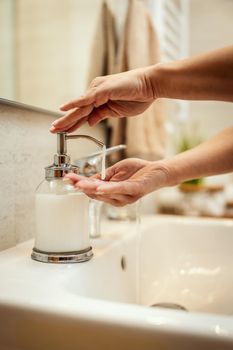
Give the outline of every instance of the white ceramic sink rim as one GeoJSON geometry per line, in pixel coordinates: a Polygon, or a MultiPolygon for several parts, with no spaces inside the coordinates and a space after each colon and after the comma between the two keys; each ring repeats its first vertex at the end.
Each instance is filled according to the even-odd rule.
{"type": "MultiPolygon", "coordinates": [[[[70,269],[78,269],[81,265],[77,264],[67,265],[46,265],[30,260],[30,253],[33,245],[33,241],[29,241],[0,253],[0,272],[2,276],[2,286],[0,290],[0,303],[3,307],[16,308],[37,311],[41,313],[51,313],[74,319],[83,319],[107,323],[118,324],[137,328],[142,327],[150,331],[157,329],[167,332],[174,332],[199,335],[226,338],[233,341],[233,318],[229,316],[197,313],[185,313],[181,311],[158,309],[152,309],[142,306],[102,300],[69,294],[62,286],[61,280],[57,280],[54,286],[56,290],[55,296],[52,288],[43,288],[38,291],[36,287],[44,281],[37,281],[36,272],[44,269],[48,270],[58,271],[61,275],[70,269]],[[27,269],[35,269],[35,280],[31,279],[27,281],[27,288],[20,291],[18,287],[18,283],[27,269]],[[20,261],[22,264],[20,268],[25,268],[19,276],[15,274],[14,269],[20,261]],[[59,287],[59,293],[57,293],[57,287],[59,287]],[[37,299],[39,293],[41,298],[37,299]]],[[[92,261],[92,263],[108,250],[121,241],[127,239],[131,233],[115,235],[114,231],[114,238],[105,237],[100,241],[93,241],[92,244],[95,249],[96,256],[92,261]]],[[[233,228],[233,222],[230,220],[215,220],[191,218],[170,217],[158,216],[156,220],[171,222],[185,222],[190,224],[223,225],[229,226],[233,228]]],[[[142,227],[151,225],[151,217],[144,217],[142,227]]],[[[124,223],[120,223],[119,227],[124,228],[124,223]]],[[[116,226],[115,221],[112,225],[116,226]]]]}

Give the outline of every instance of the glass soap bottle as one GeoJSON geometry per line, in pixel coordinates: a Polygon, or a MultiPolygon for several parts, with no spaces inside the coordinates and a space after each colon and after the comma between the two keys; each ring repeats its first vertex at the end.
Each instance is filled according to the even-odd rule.
{"type": "Polygon", "coordinates": [[[75,189],[73,185],[63,180],[65,174],[79,172],[79,167],[75,165],[70,164],[70,158],[67,154],[67,139],[82,138],[88,138],[103,148],[103,143],[87,135],[68,135],[65,133],[57,133],[57,154],[54,155],[54,164],[45,168],[45,180],[38,186],[35,196],[36,226],[36,231],[35,244],[31,255],[32,259],[43,262],[54,262],[58,263],[73,262],[81,262],[89,260],[93,255],[89,237],[89,198],[83,193],[75,189]]]}

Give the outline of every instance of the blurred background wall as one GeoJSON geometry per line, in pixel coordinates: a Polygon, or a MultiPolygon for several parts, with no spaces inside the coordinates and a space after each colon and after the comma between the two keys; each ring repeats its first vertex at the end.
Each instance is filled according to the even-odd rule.
{"type": "Polygon", "coordinates": [[[99,5],[100,1],[82,0],[42,0],[38,1],[24,0],[19,0],[16,2],[17,32],[16,38],[17,54],[17,66],[16,79],[17,83],[16,96],[17,100],[23,101],[38,106],[42,106],[54,110],[58,109],[58,106],[68,100],[83,93],[86,87],[87,72],[90,59],[90,53],[91,39],[94,34],[95,26],[98,14],[99,5]]]}
{"type": "MultiPolygon", "coordinates": [[[[190,0],[190,20],[189,41],[190,55],[195,55],[205,51],[212,50],[229,45],[232,45],[233,41],[233,1],[229,0],[190,0]]],[[[200,131],[206,136],[209,136],[226,127],[232,125],[233,121],[233,103],[215,102],[207,101],[209,102],[190,102],[190,116],[191,122],[198,123],[200,131]]]]}
{"type": "MultiPolygon", "coordinates": [[[[102,2],[101,0],[39,0],[0,0],[0,46],[1,52],[0,63],[0,96],[42,107],[57,110],[59,105],[65,101],[81,94],[86,90],[88,70],[95,57],[91,57],[91,49],[102,2]]],[[[143,0],[144,5],[148,8],[160,36],[160,42],[163,53],[162,60],[175,59],[193,55],[227,45],[232,43],[233,29],[232,21],[233,5],[232,0],[143,0]],[[174,16],[175,12],[179,16],[174,16]]],[[[181,110],[177,107],[170,107],[171,119],[177,118],[177,114],[191,122],[198,123],[204,134],[212,134],[220,128],[232,122],[230,117],[233,113],[233,104],[212,102],[191,102],[182,104],[181,110]]],[[[107,0],[108,4],[115,17],[118,36],[123,27],[128,1],[122,0],[107,0]]]]}

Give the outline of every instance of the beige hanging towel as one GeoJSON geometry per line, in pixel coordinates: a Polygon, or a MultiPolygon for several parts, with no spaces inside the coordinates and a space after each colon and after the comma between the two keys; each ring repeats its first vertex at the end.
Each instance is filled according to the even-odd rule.
{"type": "MultiPolygon", "coordinates": [[[[108,121],[112,128],[112,134],[111,145],[123,143],[127,144],[127,157],[137,157],[149,160],[154,160],[161,159],[165,153],[165,146],[166,138],[164,124],[164,106],[162,100],[157,100],[143,113],[139,116],[120,119],[112,119],[108,121]]],[[[123,32],[119,42],[119,48],[117,56],[115,72],[121,72],[158,63],[160,60],[159,43],[157,34],[153,25],[152,18],[142,3],[137,0],[129,0],[129,4],[123,32]]],[[[114,161],[118,160],[116,154],[114,161]]]]}
{"type": "Polygon", "coordinates": [[[95,77],[114,73],[115,67],[116,53],[117,37],[116,39],[115,24],[114,17],[109,7],[104,0],[100,5],[96,28],[94,35],[92,44],[87,82],[87,87],[95,77]]]}
{"type": "MultiPolygon", "coordinates": [[[[92,80],[97,76],[111,74],[146,66],[160,62],[159,44],[157,35],[152,23],[152,19],[142,3],[137,0],[129,0],[129,3],[124,28],[121,36],[117,42],[114,17],[105,0],[101,4],[91,52],[89,72],[87,81],[89,85],[92,80]]],[[[134,117],[117,119],[113,118],[108,120],[108,125],[111,129],[110,145],[127,144],[127,156],[132,157],[137,157],[152,160],[160,159],[164,156],[165,150],[164,109],[164,105],[160,99],[151,105],[149,109],[139,116],[134,117]]],[[[112,163],[118,161],[123,154],[116,153],[111,156],[112,163]]]]}

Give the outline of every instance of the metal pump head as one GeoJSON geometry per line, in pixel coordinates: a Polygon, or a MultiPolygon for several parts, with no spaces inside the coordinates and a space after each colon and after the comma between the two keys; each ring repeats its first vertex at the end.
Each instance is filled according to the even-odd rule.
{"type": "Polygon", "coordinates": [[[72,172],[78,174],[79,172],[79,167],[76,165],[70,164],[70,157],[67,153],[67,140],[70,139],[85,138],[90,140],[96,143],[98,146],[103,147],[104,145],[105,144],[92,137],[87,135],[69,135],[65,132],[60,132],[62,133],[57,133],[57,154],[54,155],[54,162],[52,165],[45,167],[45,179],[50,180],[58,178],[62,178],[64,175],[72,172]]]}

